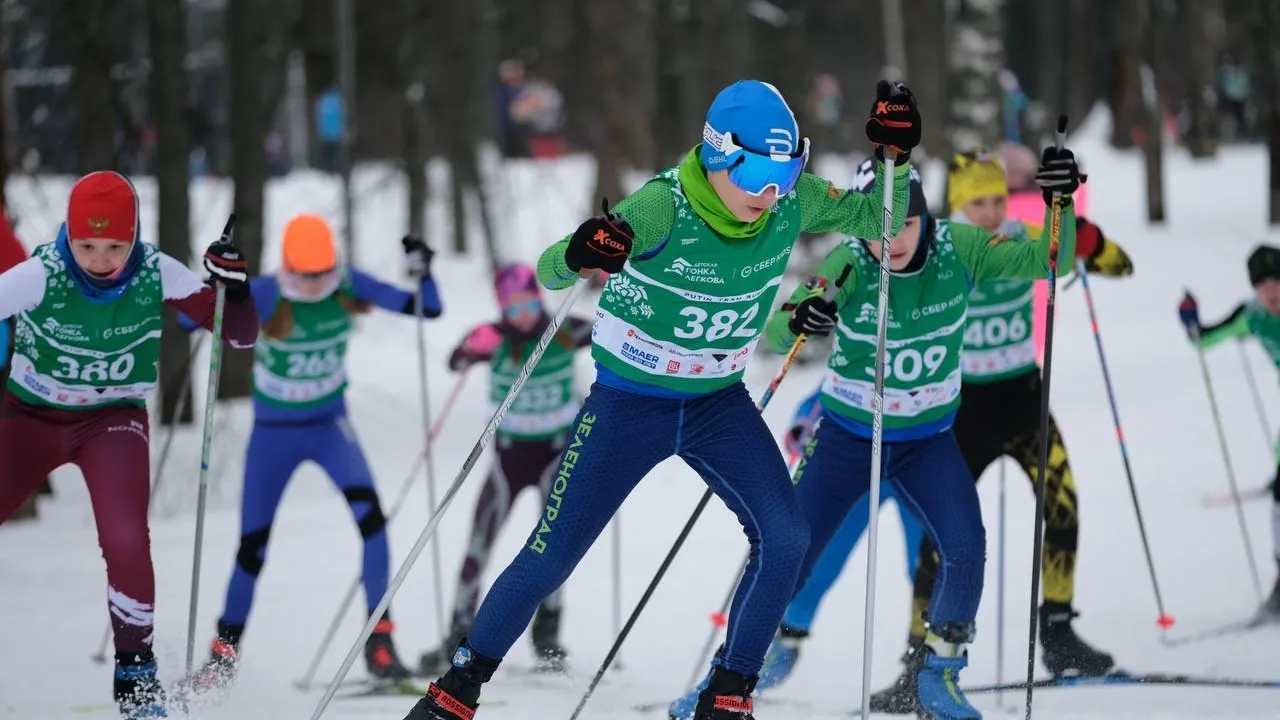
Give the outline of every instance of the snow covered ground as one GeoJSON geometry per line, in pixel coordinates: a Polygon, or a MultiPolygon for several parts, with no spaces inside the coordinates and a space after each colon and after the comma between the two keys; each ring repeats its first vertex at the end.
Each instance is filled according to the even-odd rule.
{"type": "MultiPolygon", "coordinates": [[[[1257,605],[1233,511],[1201,508],[1202,494],[1227,492],[1227,484],[1197,360],[1177,322],[1176,305],[1185,287],[1197,292],[1207,322],[1215,320],[1248,295],[1245,256],[1268,232],[1265,223],[1265,155],[1256,148],[1226,148],[1216,161],[1198,163],[1175,151],[1167,159],[1169,223],[1163,229],[1146,227],[1140,156],[1106,149],[1101,118],[1069,143],[1090,163],[1091,216],[1132,254],[1138,274],[1126,282],[1091,282],[1161,587],[1178,636],[1243,617],[1257,605]]],[[[1156,610],[1081,291],[1078,286],[1060,294],[1053,376],[1053,406],[1071,449],[1082,517],[1078,573],[1078,630],[1130,669],[1280,679],[1280,628],[1173,649],[1161,644],[1156,610]]],[[[39,522],[0,527],[0,716],[36,720],[109,716],[110,670],[90,661],[105,628],[104,575],[85,491],[73,467],[55,475],[56,499],[43,501],[39,522]]],[[[320,694],[294,688],[358,565],[357,536],[345,506],[317,467],[300,470],[282,506],[246,640],[240,682],[226,704],[195,713],[207,720],[309,718],[320,694]]],[[[583,717],[622,720],[647,718],[630,707],[680,694],[745,546],[735,519],[716,501],[701,521],[621,652],[621,671],[610,673],[583,717]]],[[[410,319],[379,314],[361,321],[350,355],[352,417],[388,504],[402,487],[420,445],[416,348],[410,319]]],[[[565,636],[577,673],[534,682],[516,673],[501,673],[485,694],[484,720],[567,717],[615,636],[611,536],[606,532],[568,583],[565,636]]],[[[179,432],[157,501],[152,536],[158,588],[156,649],[167,681],[180,675],[185,651],[199,445],[199,428],[179,432]]],[[[807,702],[815,719],[844,717],[860,698],[865,552],[861,549],[825,603],[795,678],[767,697],[807,702]]],[[[1037,691],[1034,716],[1048,720],[1084,718],[1280,718],[1280,691],[1114,687],[1037,691]]],[[[621,513],[622,603],[628,613],[704,489],[696,475],[676,460],[661,465],[631,497],[621,513]]],[[[505,185],[509,208],[499,224],[508,257],[530,260],[589,209],[590,163],[572,158],[555,166],[513,170],[505,185]]],[[[250,413],[241,405],[220,407],[196,642],[202,657],[218,616],[237,541],[237,499],[250,413]]],[[[495,317],[485,263],[478,253],[461,259],[446,252],[436,259],[446,315],[428,324],[431,403],[438,413],[456,379],[443,366],[448,351],[472,324],[495,317]]],[[[1208,357],[1241,487],[1254,488],[1273,476],[1272,437],[1258,427],[1237,349],[1229,344],[1208,357]]],[[[1020,472],[1009,467],[1004,680],[1024,673],[1034,499],[1020,472]]],[[[405,229],[403,184],[375,166],[359,173],[356,189],[375,188],[359,200],[357,262],[369,271],[404,282],[398,239],[405,229]]],[[[873,680],[878,689],[896,674],[907,622],[909,592],[897,519],[884,515],[873,680]]],[[[430,552],[425,553],[394,602],[401,654],[410,662],[438,639],[430,552]]],[[[988,586],[965,684],[996,681],[997,485],[994,468],[980,485],[989,536],[988,586]]],[[[440,438],[435,466],[439,488],[449,484],[488,417],[483,371],[473,373],[440,438]]],[[[338,186],[321,175],[296,175],[268,189],[267,234],[273,239],[291,214],[304,210],[337,216],[338,186]]],[[[30,244],[56,222],[69,179],[13,180],[9,195],[28,222],[19,229],[30,244]]],[[[486,457],[444,519],[438,533],[449,600],[486,457]]],[[[226,185],[201,183],[194,191],[198,249],[213,238],[231,201],[226,185]]],[[[428,502],[419,477],[390,531],[397,566],[425,523],[428,502]]],[[[813,362],[789,377],[765,415],[773,428],[782,428],[797,401],[816,385],[821,365],[813,362]]],[[[335,701],[324,717],[399,719],[414,701],[405,697],[335,701]]],[[[490,577],[518,550],[536,514],[537,498],[524,496],[500,542],[490,577]]],[[[1264,584],[1273,578],[1266,502],[1245,508],[1264,584]]],[[[1259,348],[1245,349],[1270,411],[1280,408],[1280,386],[1259,348]]],[[[352,612],[320,671],[318,685],[329,681],[363,621],[352,612]]],[[[746,378],[758,393],[776,367],[776,358],[761,356],[746,378]]],[[[774,720],[803,714],[795,707],[761,702],[757,715],[774,720]]],[[[448,237],[445,211],[437,203],[427,215],[437,238],[448,237]]],[[[524,641],[514,648],[507,665],[528,665],[532,654],[524,641]]],[[[154,222],[154,186],[142,184],[147,223],[154,222]]],[[[975,699],[990,718],[1004,716],[991,695],[975,699]]],[[[818,168],[844,176],[848,164],[826,158],[818,168]]],[[[1020,712],[1021,694],[1006,695],[1004,707],[1020,712]]],[[[582,357],[582,386],[590,384],[590,363],[582,357]]],[[[588,316],[594,296],[577,310],[588,316]]],[[[206,375],[196,372],[198,397],[206,375]]]]}

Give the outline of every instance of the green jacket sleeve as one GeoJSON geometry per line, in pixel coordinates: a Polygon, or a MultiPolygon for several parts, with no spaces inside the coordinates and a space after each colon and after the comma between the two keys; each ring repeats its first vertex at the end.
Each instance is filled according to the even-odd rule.
{"type": "MultiPolygon", "coordinates": [[[[635,232],[632,249],[632,256],[643,254],[658,246],[669,233],[674,223],[675,215],[675,200],[670,187],[666,182],[654,179],[648,182],[631,195],[617,204],[612,210],[622,214],[635,232]]],[[[537,264],[538,280],[546,287],[553,290],[567,288],[578,278],[578,274],[566,265],[565,253],[572,235],[568,235],[546,249],[541,255],[537,264]]]]}
{"type": "MultiPolygon", "coordinates": [[[[1046,229],[1036,241],[1012,242],[1002,236],[994,236],[986,229],[954,222],[949,225],[956,250],[969,273],[975,285],[994,279],[1039,279],[1048,277],[1051,233],[1046,229]]],[[[1075,222],[1073,209],[1070,205],[1062,210],[1060,243],[1058,252],[1059,268],[1070,266],[1075,250],[1075,222]]],[[[1051,227],[1052,209],[1046,208],[1045,228],[1051,227]]]]}
{"type": "MultiPolygon", "coordinates": [[[[810,278],[810,282],[818,278],[822,279],[821,286],[810,289],[809,281],[797,287],[790,295],[788,299],[766,324],[765,331],[765,338],[770,348],[777,352],[786,352],[797,339],[788,326],[792,311],[796,305],[808,297],[822,294],[823,288],[836,282],[846,267],[857,264],[854,253],[843,241],[832,249],[810,278]]],[[[838,310],[842,308],[844,304],[857,287],[858,269],[854,267],[835,296],[835,303],[838,310]]]]}
{"type": "MultiPolygon", "coordinates": [[[[812,174],[803,174],[797,185],[797,194],[801,209],[803,231],[815,233],[833,232],[873,240],[882,237],[884,164],[877,161],[874,188],[869,194],[837,189],[834,183],[812,174]]],[[[894,235],[903,227],[907,208],[910,162],[896,165],[893,181],[894,203],[891,227],[894,235]]]]}
{"type": "Polygon", "coordinates": [[[1198,344],[1201,348],[1209,349],[1229,339],[1247,336],[1251,334],[1247,324],[1247,318],[1245,305],[1241,304],[1224,320],[1216,324],[1202,327],[1200,331],[1198,344]]]}

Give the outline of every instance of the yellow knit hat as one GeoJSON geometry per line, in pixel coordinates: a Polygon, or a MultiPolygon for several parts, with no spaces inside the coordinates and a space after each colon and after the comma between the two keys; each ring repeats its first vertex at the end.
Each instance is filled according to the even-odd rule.
{"type": "Polygon", "coordinates": [[[957,153],[952,159],[949,165],[948,186],[948,203],[953,212],[976,198],[991,196],[1006,196],[1010,193],[1005,171],[998,156],[981,147],[962,153],[957,153]]]}

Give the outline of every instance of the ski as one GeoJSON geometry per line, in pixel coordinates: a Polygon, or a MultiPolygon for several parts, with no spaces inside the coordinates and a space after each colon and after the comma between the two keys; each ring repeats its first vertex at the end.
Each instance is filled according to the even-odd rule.
{"type": "Polygon", "coordinates": [[[408,679],[398,680],[366,681],[349,683],[353,686],[362,686],[336,694],[334,699],[343,699],[396,696],[424,696],[427,691],[427,686],[418,684],[408,679]]]}
{"type": "MultiPolygon", "coordinates": [[[[1201,502],[1204,508],[1218,508],[1231,507],[1237,503],[1237,496],[1230,494],[1207,494],[1202,497],[1201,502]]],[[[1243,503],[1263,499],[1273,495],[1272,484],[1239,493],[1239,502],[1243,503]]]]}
{"type": "MultiPolygon", "coordinates": [[[[1207,677],[1182,674],[1148,673],[1133,674],[1118,671],[1102,676],[1065,676],[1035,680],[1032,685],[1036,689],[1101,686],[1172,685],[1210,687],[1280,689],[1280,680],[1265,680],[1207,677]]],[[[1026,689],[1026,682],[1015,682],[963,688],[965,694],[978,694],[1022,690],[1026,689]]]]}
{"type": "Polygon", "coordinates": [[[1193,634],[1181,637],[1169,639],[1162,639],[1162,643],[1169,647],[1178,647],[1247,632],[1278,622],[1260,615],[1244,620],[1236,621],[1224,624],[1193,634]]]}

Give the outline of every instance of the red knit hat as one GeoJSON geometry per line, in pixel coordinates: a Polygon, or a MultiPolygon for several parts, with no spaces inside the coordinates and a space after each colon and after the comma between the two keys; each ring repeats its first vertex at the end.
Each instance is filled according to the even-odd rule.
{"type": "Polygon", "coordinates": [[[71,189],[68,204],[66,223],[69,239],[105,239],[133,243],[138,237],[138,198],[131,183],[122,175],[113,171],[97,171],[84,176],[71,189]]]}

